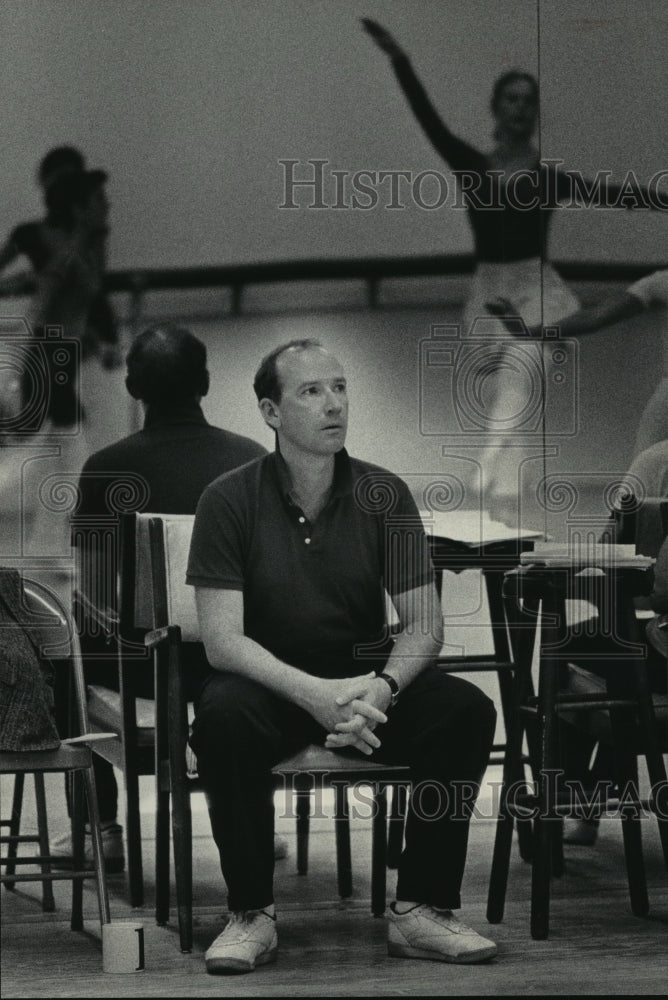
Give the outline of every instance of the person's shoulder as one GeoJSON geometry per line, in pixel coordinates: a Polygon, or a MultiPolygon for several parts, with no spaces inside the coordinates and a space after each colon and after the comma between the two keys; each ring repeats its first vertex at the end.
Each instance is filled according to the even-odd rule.
{"type": "Polygon", "coordinates": [[[247,494],[256,489],[261,480],[271,456],[266,452],[259,456],[219,475],[209,483],[203,492],[203,496],[225,496],[232,497],[247,494]]]}
{"type": "Polygon", "coordinates": [[[348,456],[353,477],[367,475],[375,475],[394,479],[399,478],[394,472],[384,467],[363,459],[348,455],[348,456]]]}
{"type": "Polygon", "coordinates": [[[668,307],[668,269],[662,269],[649,274],[634,283],[627,288],[627,293],[640,300],[646,308],[654,304],[660,304],[668,307]]]}
{"type": "Polygon", "coordinates": [[[86,460],[83,467],[84,470],[104,470],[118,468],[118,460],[129,456],[135,452],[142,439],[143,431],[139,430],[116,441],[92,453],[86,460]]]}
{"type": "Polygon", "coordinates": [[[143,431],[139,430],[91,454],[84,462],[80,476],[81,480],[90,479],[104,475],[121,477],[130,473],[138,472],[142,469],[149,447],[143,431]]]}

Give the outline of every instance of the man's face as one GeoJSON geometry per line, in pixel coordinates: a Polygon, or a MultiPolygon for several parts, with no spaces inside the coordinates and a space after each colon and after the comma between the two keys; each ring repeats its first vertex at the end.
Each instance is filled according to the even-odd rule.
{"type": "Polygon", "coordinates": [[[345,443],[348,415],[348,404],[346,382],[341,364],[323,349],[311,348],[304,350],[290,350],[281,355],[276,364],[282,390],[281,402],[273,405],[278,417],[276,428],[281,442],[287,442],[300,451],[314,455],[331,455],[339,451],[345,443]]]}

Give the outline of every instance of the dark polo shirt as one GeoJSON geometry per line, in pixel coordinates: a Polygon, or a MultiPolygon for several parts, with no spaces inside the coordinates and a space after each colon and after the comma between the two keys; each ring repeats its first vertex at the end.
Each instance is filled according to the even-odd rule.
{"type": "Polygon", "coordinates": [[[391,596],[421,586],[434,577],[419,513],[405,483],[386,469],[352,458],[343,450],[336,455],[333,489],[326,506],[314,523],[309,522],[293,497],[288,469],[278,451],[217,479],[205,490],[197,508],[186,581],[196,587],[241,590],[244,596],[244,633],[282,660],[319,676],[348,676],[367,672],[384,664],[392,645],[386,629],[385,589],[391,596]]]}

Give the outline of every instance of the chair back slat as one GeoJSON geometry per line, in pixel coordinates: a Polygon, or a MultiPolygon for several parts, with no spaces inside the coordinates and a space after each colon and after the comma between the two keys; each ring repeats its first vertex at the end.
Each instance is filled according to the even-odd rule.
{"type": "Polygon", "coordinates": [[[134,519],[134,531],[129,527],[126,533],[128,537],[128,547],[123,551],[131,563],[131,571],[134,575],[132,584],[134,609],[133,616],[133,624],[136,629],[147,631],[153,628],[152,575],[149,536],[149,524],[152,514],[135,514],[134,519]]]}
{"type": "Polygon", "coordinates": [[[194,515],[165,515],[150,517],[150,543],[152,570],[154,626],[159,628],[168,625],[179,625],[184,643],[201,641],[194,589],[185,583],[187,563],[194,520],[194,515]]]}

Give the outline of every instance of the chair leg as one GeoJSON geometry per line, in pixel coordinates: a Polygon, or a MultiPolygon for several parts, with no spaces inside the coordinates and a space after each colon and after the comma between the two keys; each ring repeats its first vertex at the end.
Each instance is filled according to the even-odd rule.
{"type": "Polygon", "coordinates": [[[128,878],[130,901],[132,907],[143,907],[144,899],[143,867],[139,797],[139,780],[137,772],[124,767],[124,778],[126,793],[126,826],[128,878]]]}
{"type": "MultiPolygon", "coordinates": [[[[649,903],[642,845],[642,836],[639,812],[640,802],[629,802],[627,809],[621,806],[622,816],[621,822],[630,899],[632,912],[637,916],[646,916],[649,911],[649,903]]],[[[623,749],[630,746],[634,727],[628,711],[621,709],[610,709],[610,716],[613,744],[614,775],[621,796],[626,788],[637,790],[637,769],[635,757],[623,749]]],[[[637,798],[635,790],[632,795],[637,798]]]]}
{"type": "Polygon", "coordinates": [[[333,782],[335,797],[335,811],[334,818],[336,843],[338,891],[340,898],[345,899],[352,895],[352,869],[351,846],[347,791],[347,783],[333,782]]]}
{"type": "Polygon", "coordinates": [[[645,663],[637,663],[635,667],[640,729],[644,737],[646,762],[650,783],[656,797],[653,802],[666,871],[668,872],[668,784],[665,761],[658,738],[658,727],[653,707],[652,697],[649,688],[645,663]]]}
{"type": "Polygon", "coordinates": [[[646,916],[649,911],[649,901],[643,855],[641,824],[637,811],[634,806],[630,814],[623,812],[621,821],[630,900],[632,912],[636,916],[646,916]]]}
{"type": "Polygon", "coordinates": [[[563,834],[564,828],[563,818],[559,818],[554,820],[552,824],[551,866],[551,875],[557,878],[562,877],[564,872],[563,834]]]}
{"type": "Polygon", "coordinates": [[[83,879],[82,874],[85,867],[85,810],[82,793],[80,772],[76,771],[72,773],[71,798],[71,820],[73,857],[72,896],[71,929],[77,931],[83,930],[83,879]]]}
{"type": "MultiPolygon", "coordinates": [[[[491,923],[499,923],[503,919],[512,846],[515,811],[513,805],[509,800],[509,791],[514,787],[517,795],[524,780],[522,757],[524,729],[520,712],[524,693],[519,664],[512,677],[511,688],[507,693],[506,720],[506,748],[504,756],[503,774],[488,893],[487,910],[487,920],[491,923]]],[[[524,860],[526,854],[533,856],[533,837],[530,820],[518,820],[518,834],[520,842],[520,853],[524,860]]]]}
{"type": "Polygon", "coordinates": [[[486,915],[489,923],[500,923],[503,919],[512,845],[514,820],[513,815],[509,807],[508,794],[510,783],[504,779],[502,788],[494,842],[491,872],[488,890],[487,911],[486,915]]]}
{"type": "Polygon", "coordinates": [[[383,785],[374,790],[374,807],[372,825],[372,871],[371,902],[373,917],[379,917],[384,914],[386,905],[387,832],[387,787],[383,785]]]}
{"type": "Polygon", "coordinates": [[[310,822],[310,789],[298,788],[295,790],[296,802],[296,812],[297,818],[296,822],[297,838],[297,872],[301,875],[307,874],[308,868],[308,845],[310,822]]]}
{"type": "MultiPolygon", "coordinates": [[[[12,809],[9,827],[9,838],[19,837],[22,809],[25,775],[19,772],[14,775],[14,783],[12,801],[12,809]]],[[[6,873],[10,875],[15,874],[16,866],[11,859],[17,858],[18,841],[12,838],[8,843],[6,873]]],[[[5,881],[6,890],[13,891],[16,883],[12,881],[5,881]]]]}
{"type": "MultiPolygon", "coordinates": [[[[504,602],[506,606],[515,666],[512,683],[514,704],[518,706],[527,703],[534,694],[532,671],[532,662],[536,639],[539,602],[535,595],[528,594],[523,595],[521,607],[518,592],[512,600],[504,602]]],[[[530,716],[521,721],[522,733],[519,739],[519,744],[514,781],[522,782],[525,777],[525,767],[523,746],[525,738],[528,750],[530,768],[534,782],[536,781],[535,763],[538,759],[538,739],[535,720],[530,716]]],[[[530,863],[533,859],[534,839],[533,821],[516,816],[519,852],[522,860],[530,863]]]]}
{"type": "Polygon", "coordinates": [[[387,867],[395,871],[398,867],[403,847],[404,830],[407,807],[407,788],[405,784],[394,784],[389,823],[388,846],[387,867]]]}
{"type": "MultiPolygon", "coordinates": [[[[36,807],[40,854],[45,857],[49,855],[50,851],[48,829],[44,777],[43,773],[34,773],[36,807]]],[[[44,912],[53,912],[55,908],[55,903],[52,880],[46,879],[42,883],[42,908],[44,912]]],[[[41,871],[48,875],[51,871],[51,863],[44,860],[41,864],[41,871]]]]}
{"type": "Polygon", "coordinates": [[[172,831],[174,847],[175,874],[178,920],[181,951],[185,953],[192,951],[193,927],[192,902],[193,891],[192,878],[192,821],[190,792],[185,783],[180,781],[172,783],[172,831]]]}
{"type": "MultiPolygon", "coordinates": [[[[535,850],[532,866],[531,913],[531,935],[534,940],[543,940],[548,937],[549,929],[549,907],[553,828],[551,819],[547,817],[538,815],[535,822],[535,850]]],[[[545,797],[542,793],[539,797],[539,812],[543,807],[545,797]]]]}
{"type": "Polygon", "coordinates": [[[102,842],[97,794],[95,783],[94,770],[92,765],[83,772],[83,777],[90,824],[94,863],[96,876],[96,884],[100,921],[101,925],[110,922],[110,908],[107,888],[105,864],[102,842]]]}
{"type": "Polygon", "coordinates": [[[170,897],[170,791],[160,790],[160,782],[156,780],[156,801],[155,834],[156,853],[155,862],[155,891],[156,895],[155,908],[156,921],[158,925],[165,925],[169,919],[170,897]]]}
{"type": "MultiPolygon", "coordinates": [[[[550,881],[552,865],[553,839],[559,822],[556,810],[556,792],[553,781],[558,774],[557,745],[558,728],[555,708],[557,695],[559,660],[554,660],[541,648],[541,662],[539,688],[539,719],[542,730],[537,810],[535,822],[535,854],[532,866],[531,935],[536,941],[548,938],[549,922],[550,881]]],[[[554,591],[550,590],[548,598],[543,600],[543,621],[550,621],[555,623],[544,627],[543,644],[549,651],[549,645],[558,645],[563,627],[561,611],[554,591]]]]}
{"type": "MultiPolygon", "coordinates": [[[[668,784],[665,760],[663,755],[648,677],[645,658],[634,658],[632,673],[635,685],[635,693],[637,701],[639,730],[642,735],[649,779],[653,794],[652,805],[656,813],[658,828],[666,870],[668,871],[668,817],[665,810],[668,805],[668,784]]],[[[618,634],[629,638],[633,641],[643,641],[644,637],[638,634],[638,625],[631,598],[632,594],[628,594],[625,599],[619,601],[616,608],[618,615],[615,625],[618,634]]],[[[624,745],[616,740],[618,746],[624,745]]]]}
{"type": "Polygon", "coordinates": [[[518,846],[520,857],[524,862],[531,863],[533,856],[533,830],[531,821],[523,818],[517,818],[516,822],[518,838],[518,846]]]}

